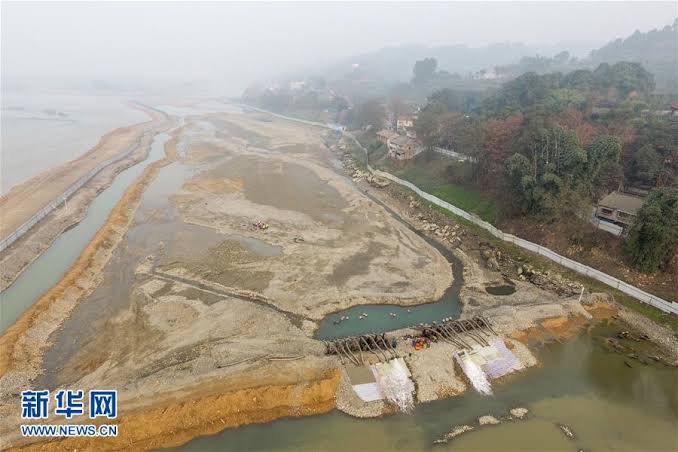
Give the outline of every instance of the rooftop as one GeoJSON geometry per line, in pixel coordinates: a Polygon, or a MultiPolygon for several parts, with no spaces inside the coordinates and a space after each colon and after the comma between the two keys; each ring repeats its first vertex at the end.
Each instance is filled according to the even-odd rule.
{"type": "Polygon", "coordinates": [[[620,192],[614,191],[599,201],[599,206],[601,206],[619,210],[635,215],[644,203],[644,198],[620,192]]]}
{"type": "Polygon", "coordinates": [[[415,141],[408,137],[403,135],[399,135],[398,137],[391,139],[391,142],[397,145],[401,146],[412,145],[412,146],[417,145],[415,141]]]}

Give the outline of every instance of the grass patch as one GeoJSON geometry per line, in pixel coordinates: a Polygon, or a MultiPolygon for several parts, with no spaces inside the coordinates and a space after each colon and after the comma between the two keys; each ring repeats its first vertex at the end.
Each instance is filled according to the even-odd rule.
{"type": "Polygon", "coordinates": [[[445,175],[440,170],[432,171],[430,167],[416,164],[412,164],[400,169],[396,168],[388,161],[384,161],[379,165],[385,170],[416,185],[421,189],[468,212],[473,213],[491,224],[495,224],[497,217],[497,208],[494,202],[483,197],[479,192],[469,188],[447,182],[445,175]]]}
{"type": "Polygon", "coordinates": [[[497,217],[497,212],[495,204],[492,201],[484,200],[478,192],[472,191],[455,185],[447,184],[434,190],[432,194],[468,212],[474,213],[487,222],[494,224],[497,217]]]}

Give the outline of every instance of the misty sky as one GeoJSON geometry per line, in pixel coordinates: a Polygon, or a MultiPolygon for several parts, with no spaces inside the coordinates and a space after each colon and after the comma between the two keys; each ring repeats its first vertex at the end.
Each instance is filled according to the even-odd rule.
{"type": "Polygon", "coordinates": [[[431,45],[454,44],[483,45],[496,42],[520,42],[539,45],[576,41],[599,43],[626,36],[637,29],[645,31],[672,23],[678,13],[675,1],[624,3],[617,2],[577,3],[568,2],[496,3],[208,3],[13,3],[2,1],[2,76],[10,79],[20,77],[89,77],[107,79],[121,78],[208,79],[234,84],[238,90],[250,80],[316,62],[324,62],[382,47],[410,43],[431,45]]]}

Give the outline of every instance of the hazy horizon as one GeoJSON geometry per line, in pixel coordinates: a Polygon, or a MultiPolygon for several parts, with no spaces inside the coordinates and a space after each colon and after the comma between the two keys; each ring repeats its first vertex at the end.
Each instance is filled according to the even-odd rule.
{"type": "Polygon", "coordinates": [[[672,23],[677,14],[675,2],[617,2],[583,3],[574,2],[478,3],[192,3],[169,2],[135,3],[28,3],[2,2],[2,84],[33,78],[187,82],[206,82],[234,94],[253,81],[383,48],[414,44],[430,46],[463,45],[478,47],[494,43],[522,43],[535,48],[549,48],[559,44],[601,45],[614,39],[628,36],[636,30],[645,31],[672,23]]]}

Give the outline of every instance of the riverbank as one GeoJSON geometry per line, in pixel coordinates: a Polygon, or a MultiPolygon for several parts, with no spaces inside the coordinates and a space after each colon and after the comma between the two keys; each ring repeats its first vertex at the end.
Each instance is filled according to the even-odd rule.
{"type": "MultiPolygon", "coordinates": [[[[324,345],[312,337],[323,315],[338,308],[381,300],[395,306],[412,304],[416,292],[422,301],[433,302],[452,281],[449,261],[411,229],[424,221],[407,226],[335,171],[336,157],[326,147],[322,132],[257,115],[218,115],[192,120],[166,144],[188,152],[154,179],[127,235],[132,211],[137,210],[138,194],[119,202],[125,217],[118,225],[112,213],[111,236],[96,237],[103,250],[91,252],[77,272],[54,288],[54,302],[28,322],[28,328],[15,343],[12,366],[0,379],[0,414],[6,423],[0,428],[5,444],[20,445],[31,441],[17,436],[17,388],[30,386],[49,364],[46,388],[118,388],[120,436],[109,441],[62,440],[49,445],[78,448],[143,449],[181,444],[193,437],[249,423],[329,411],[339,404],[340,360],[326,354],[324,345]],[[39,356],[46,349],[59,351],[47,360],[39,356]],[[61,305],[71,312],[70,317],[61,314],[61,305]],[[84,328],[91,323],[94,334],[84,328]],[[86,296],[95,289],[99,296],[86,296]],[[33,366],[20,366],[27,359],[33,366]]],[[[476,239],[457,226],[449,234],[427,225],[425,232],[454,252],[464,266],[461,296],[462,318],[480,314],[490,317],[499,336],[512,348],[525,368],[537,364],[531,348],[535,340],[558,340],[563,331],[592,324],[598,317],[590,308],[605,305],[605,297],[587,293],[583,300],[588,309],[578,301],[579,292],[562,283],[563,293],[546,284],[516,278],[514,294],[492,296],[485,287],[505,281],[501,271],[487,266],[476,239]],[[554,334],[520,334],[527,328],[554,334]]],[[[440,343],[418,353],[400,337],[400,351],[411,366],[421,404],[459,394],[463,381],[454,375],[450,346],[440,343]]],[[[396,211],[403,198],[389,198],[391,191],[356,181],[396,211]]]]}
{"type": "Polygon", "coordinates": [[[0,388],[4,394],[12,394],[17,388],[29,387],[29,382],[37,376],[40,371],[41,359],[44,349],[48,346],[48,339],[51,333],[56,330],[78,302],[95,288],[100,281],[100,272],[107,263],[113,251],[122,239],[131,220],[144,189],[156,175],[160,168],[170,163],[177,150],[170,149],[164,159],[154,162],[147,166],[139,178],[129,187],[110,213],[106,222],[59,283],[43,295],[25,311],[17,321],[0,336],[0,388]]]}
{"type": "Polygon", "coordinates": [[[256,386],[233,387],[233,383],[216,380],[172,393],[149,399],[142,408],[126,411],[117,423],[121,437],[111,438],[70,438],[45,443],[26,445],[19,450],[44,450],[48,445],[66,450],[149,450],[179,446],[198,436],[214,434],[226,428],[233,428],[249,424],[264,423],[284,417],[311,416],[326,413],[335,408],[334,396],[339,378],[337,370],[325,370],[308,367],[304,375],[291,375],[281,372],[263,381],[258,381],[256,386]]]}
{"type": "MultiPolygon", "coordinates": [[[[661,348],[666,360],[674,365],[678,365],[678,338],[675,334],[674,322],[668,314],[662,315],[667,319],[660,323],[656,321],[656,315],[649,316],[627,306],[626,300],[616,300],[615,293],[622,299],[628,297],[596,281],[590,280],[541,258],[497,241],[483,231],[431,205],[408,190],[395,184],[380,187],[368,179],[368,173],[362,170],[364,155],[355,150],[351,139],[346,139],[337,149],[348,175],[365,190],[382,201],[396,212],[414,228],[423,232],[451,250],[463,251],[471,259],[465,259],[464,286],[462,293],[466,297],[484,297],[486,285],[474,281],[475,275],[488,271],[493,274],[495,284],[502,284],[508,279],[514,284],[524,282],[562,297],[578,295],[583,287],[590,292],[600,291],[606,294],[621,320],[646,335],[661,348]]],[[[474,300],[475,307],[467,306],[465,311],[476,314],[481,309],[486,309],[489,304],[474,300]]],[[[659,311],[639,302],[634,302],[654,311],[659,311]]],[[[510,299],[502,296],[503,301],[510,299]]]]}
{"type": "Polygon", "coordinates": [[[101,171],[74,194],[68,202],[54,210],[23,236],[0,254],[0,293],[12,284],[21,273],[26,268],[66,230],[81,221],[93,199],[113,182],[117,174],[145,159],[154,134],[169,127],[170,123],[166,114],[137,104],[136,108],[151,116],[151,121],[117,129],[103,136],[97,145],[77,159],[40,174],[13,188],[0,198],[0,209],[3,213],[0,225],[0,238],[7,236],[45,205],[63,192],[74,182],[101,162],[113,157],[136,145],[137,149],[128,157],[110,165],[101,171]]]}

